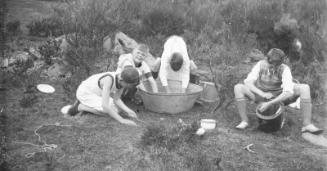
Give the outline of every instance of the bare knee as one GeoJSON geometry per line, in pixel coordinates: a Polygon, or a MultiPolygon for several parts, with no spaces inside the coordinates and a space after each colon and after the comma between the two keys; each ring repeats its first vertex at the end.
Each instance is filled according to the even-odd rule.
{"type": "Polygon", "coordinates": [[[307,84],[301,84],[301,90],[305,92],[310,92],[310,86],[307,84]]]}
{"type": "Polygon", "coordinates": [[[234,87],[234,93],[237,94],[243,93],[244,88],[244,84],[238,83],[240,84],[236,84],[234,87]]]}
{"type": "Polygon", "coordinates": [[[303,98],[310,98],[310,86],[307,84],[297,84],[296,87],[296,92],[303,98]]]}

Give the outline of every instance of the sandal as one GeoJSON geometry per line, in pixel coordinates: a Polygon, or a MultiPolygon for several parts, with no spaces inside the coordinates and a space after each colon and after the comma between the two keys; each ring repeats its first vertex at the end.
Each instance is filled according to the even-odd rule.
{"type": "Polygon", "coordinates": [[[243,130],[249,126],[248,122],[244,121],[242,121],[238,126],[237,124],[236,128],[239,129],[243,130]]]}
{"type": "Polygon", "coordinates": [[[67,114],[71,116],[73,116],[77,115],[79,111],[78,112],[78,107],[80,103],[79,100],[76,100],[72,106],[68,109],[67,114]]]}
{"type": "Polygon", "coordinates": [[[318,128],[312,124],[309,124],[309,125],[302,127],[301,132],[304,133],[308,132],[309,133],[317,135],[322,133],[323,131],[322,129],[318,128]]]}

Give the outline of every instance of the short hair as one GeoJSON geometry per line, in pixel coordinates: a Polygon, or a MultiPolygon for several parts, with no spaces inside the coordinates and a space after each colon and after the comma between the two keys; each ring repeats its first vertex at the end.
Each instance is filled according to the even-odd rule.
{"type": "Polygon", "coordinates": [[[139,82],[139,74],[137,70],[131,66],[126,66],[121,73],[121,77],[123,81],[129,84],[138,84],[139,82]]]}
{"type": "Polygon", "coordinates": [[[281,64],[283,62],[285,55],[285,53],[280,49],[276,48],[272,48],[272,50],[271,48],[267,54],[268,62],[271,60],[278,62],[281,64]]]}
{"type": "Polygon", "coordinates": [[[170,65],[173,71],[177,71],[180,70],[181,66],[182,68],[183,62],[183,56],[179,53],[173,53],[170,61],[170,65]]]}
{"type": "Polygon", "coordinates": [[[149,53],[149,47],[145,44],[137,44],[139,45],[135,48],[137,49],[144,53],[149,53]]]}

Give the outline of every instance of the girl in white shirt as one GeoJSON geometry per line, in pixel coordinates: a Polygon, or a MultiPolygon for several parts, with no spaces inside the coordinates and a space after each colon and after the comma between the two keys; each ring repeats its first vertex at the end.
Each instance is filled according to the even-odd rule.
{"type": "Polygon", "coordinates": [[[136,124],[134,121],[124,118],[119,115],[119,111],[123,111],[127,113],[127,115],[133,118],[137,118],[136,113],[127,106],[124,103],[120,98],[123,91],[125,89],[133,88],[139,84],[139,78],[138,73],[136,69],[132,67],[125,67],[121,73],[109,72],[101,73],[93,75],[88,78],[81,83],[78,88],[76,94],[77,101],[74,104],[68,111],[68,115],[76,115],[78,112],[83,111],[90,112],[95,114],[104,115],[108,115],[112,117],[121,123],[136,126],[136,124]]]}

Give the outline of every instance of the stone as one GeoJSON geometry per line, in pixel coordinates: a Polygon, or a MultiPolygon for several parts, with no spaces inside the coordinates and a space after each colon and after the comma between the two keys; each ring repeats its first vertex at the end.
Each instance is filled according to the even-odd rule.
{"type": "Polygon", "coordinates": [[[64,78],[68,78],[72,75],[71,74],[65,66],[65,65],[57,63],[55,63],[46,70],[43,70],[45,71],[41,74],[45,77],[47,77],[52,80],[56,80],[64,78]]]}
{"type": "Polygon", "coordinates": [[[122,54],[129,53],[133,52],[131,51],[138,46],[138,43],[133,39],[128,36],[122,32],[117,32],[119,33],[116,33],[114,41],[113,53],[121,55],[122,54]]]}
{"type": "Polygon", "coordinates": [[[33,47],[30,47],[29,50],[30,55],[34,55],[32,56],[37,59],[41,59],[42,57],[43,56],[39,53],[40,52],[33,47]]]}

